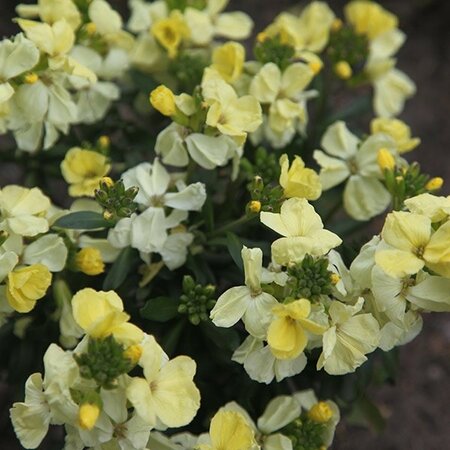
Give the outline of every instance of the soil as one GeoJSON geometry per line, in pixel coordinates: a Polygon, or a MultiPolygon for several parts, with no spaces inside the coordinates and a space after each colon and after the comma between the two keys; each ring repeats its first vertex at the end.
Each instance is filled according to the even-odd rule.
{"type": "MultiPolygon", "coordinates": [[[[344,421],[339,425],[333,450],[404,450],[435,450],[450,449],[450,316],[445,314],[429,314],[425,319],[423,331],[414,341],[400,349],[400,369],[396,385],[385,386],[373,393],[373,397],[387,420],[387,426],[381,434],[376,434],[366,428],[351,426],[344,421]]],[[[401,118],[411,126],[414,135],[422,138],[422,144],[413,156],[427,173],[444,178],[447,182],[443,190],[444,194],[450,194],[450,104],[449,100],[450,60],[450,2],[446,0],[387,0],[380,3],[400,17],[400,28],[406,32],[408,39],[398,55],[398,66],[414,80],[418,87],[417,95],[408,102],[401,118]]],[[[230,0],[230,9],[241,9],[251,14],[259,29],[269,23],[279,11],[292,6],[297,2],[286,0],[230,0]]],[[[5,450],[16,450],[20,448],[8,425],[8,410],[10,403],[7,386],[0,384],[0,449],[5,450]]],[[[9,22],[14,15],[14,6],[18,3],[10,0],[0,0],[0,35],[8,36],[17,29],[9,22]]],[[[0,173],[0,186],[12,182],[3,169],[0,173]]],[[[335,11],[339,11],[345,2],[339,0],[328,2],[335,11]]],[[[126,0],[118,0],[109,2],[123,10],[126,6],[126,0]]],[[[49,441],[45,448],[55,448],[49,441]]]]}

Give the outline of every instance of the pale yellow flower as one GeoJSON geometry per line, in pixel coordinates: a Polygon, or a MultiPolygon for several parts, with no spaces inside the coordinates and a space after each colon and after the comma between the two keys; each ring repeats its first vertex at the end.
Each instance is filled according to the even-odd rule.
{"type": "Polygon", "coordinates": [[[210,105],[206,119],[206,124],[219,130],[222,134],[231,136],[239,140],[243,143],[248,133],[256,130],[262,122],[262,112],[260,104],[255,97],[248,95],[239,98],[234,89],[221,78],[207,71],[202,84],[202,88],[203,96],[207,104],[210,105]]]}
{"type": "Polygon", "coordinates": [[[6,295],[8,302],[12,308],[19,312],[24,313],[31,311],[35,307],[37,300],[44,297],[51,283],[52,275],[48,268],[41,264],[35,264],[30,266],[18,268],[12,271],[8,274],[6,295]]]}
{"type": "Polygon", "coordinates": [[[86,288],[77,292],[72,299],[72,303],[73,315],[76,322],[87,334],[93,338],[100,339],[105,338],[111,335],[117,340],[125,345],[131,345],[139,343],[143,338],[143,332],[136,326],[128,322],[130,316],[123,311],[123,303],[119,296],[113,291],[96,291],[90,288],[86,288]]]}
{"type": "Polygon", "coordinates": [[[111,166],[108,162],[108,158],[97,152],[76,147],[72,147],[67,153],[61,164],[61,168],[62,174],[66,182],[70,184],[69,189],[69,194],[73,197],[85,196],[94,197],[94,189],[98,188],[100,180],[110,171],[111,166]]]}
{"type": "Polygon", "coordinates": [[[450,277],[450,221],[446,222],[433,232],[430,217],[414,213],[394,211],[388,215],[382,231],[383,245],[379,247],[375,255],[375,261],[387,274],[399,278],[415,274],[425,266],[444,277],[450,277]]]}
{"type": "Polygon", "coordinates": [[[373,39],[382,34],[398,27],[398,20],[396,16],[383,8],[382,6],[374,2],[367,0],[355,0],[346,5],[344,10],[347,21],[354,27],[357,33],[367,35],[369,39],[373,39]]]}
{"type": "Polygon", "coordinates": [[[274,356],[279,359],[293,359],[299,356],[304,350],[308,342],[308,338],[306,331],[316,334],[323,334],[327,329],[323,326],[316,323],[309,318],[311,311],[311,304],[309,300],[305,299],[300,299],[291,303],[276,305],[272,310],[276,317],[270,325],[267,334],[267,341],[274,356]]]}
{"type": "Polygon", "coordinates": [[[202,444],[197,447],[200,450],[251,450],[256,444],[254,433],[252,428],[243,415],[235,411],[219,410],[211,421],[209,436],[210,434],[211,445],[206,444],[202,444]]]}
{"type": "Polygon", "coordinates": [[[410,128],[405,123],[398,119],[383,118],[378,118],[371,120],[371,130],[372,134],[379,133],[387,134],[393,138],[396,144],[397,151],[400,153],[404,153],[412,150],[418,146],[421,142],[419,138],[412,138],[410,128]]]}
{"type": "Polygon", "coordinates": [[[156,21],[152,27],[151,32],[156,39],[167,51],[170,58],[176,57],[179,47],[181,44],[183,39],[189,38],[190,32],[180,11],[178,10],[173,10],[169,17],[156,21]]]}
{"type": "Polygon", "coordinates": [[[277,240],[272,244],[272,256],[275,262],[282,265],[287,265],[292,262],[298,262],[302,260],[307,253],[316,256],[320,256],[328,253],[331,249],[340,245],[342,241],[338,236],[331,232],[323,229],[323,224],[320,217],[306,199],[294,198],[285,201],[281,207],[280,213],[261,212],[261,222],[284,237],[277,240]]]}
{"type": "Polygon", "coordinates": [[[284,194],[287,198],[296,197],[305,198],[309,200],[315,200],[320,197],[322,189],[321,182],[318,174],[313,170],[305,167],[305,164],[300,156],[297,155],[289,168],[289,160],[287,154],[283,154],[280,158],[281,173],[279,181],[280,184],[283,188],[284,194]]]}
{"type": "Polygon", "coordinates": [[[127,388],[127,397],[134,407],[137,414],[149,425],[153,426],[160,422],[167,427],[178,427],[186,425],[193,419],[200,405],[200,393],[193,381],[196,370],[195,361],[186,356],[179,356],[170,360],[152,336],[148,336],[142,346],[142,354],[138,364],[143,368],[145,379],[136,377],[132,378],[127,388]]]}
{"type": "Polygon", "coordinates": [[[219,73],[227,83],[233,83],[239,78],[242,73],[245,60],[245,48],[239,43],[231,41],[215,48],[212,55],[212,68],[218,71],[219,73]]]}

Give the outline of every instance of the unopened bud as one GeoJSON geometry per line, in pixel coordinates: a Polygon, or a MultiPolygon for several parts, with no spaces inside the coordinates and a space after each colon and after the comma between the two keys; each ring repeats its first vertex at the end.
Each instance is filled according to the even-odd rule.
{"type": "Polygon", "coordinates": [[[307,64],[316,76],[321,70],[323,66],[323,64],[321,61],[317,60],[315,61],[311,61],[307,64]]]}
{"type": "Polygon", "coordinates": [[[91,247],[85,247],[78,252],[75,257],[75,262],[78,269],[82,272],[88,275],[93,276],[98,275],[104,272],[105,266],[100,252],[97,248],[91,247]]]}
{"type": "Polygon", "coordinates": [[[336,32],[340,30],[342,28],[343,24],[342,20],[338,18],[335,18],[332,23],[331,26],[331,30],[332,32],[336,32]]]}
{"type": "Polygon", "coordinates": [[[332,273],[330,276],[330,280],[333,285],[336,285],[341,279],[341,277],[336,273],[332,273]]]}
{"type": "Polygon", "coordinates": [[[334,69],[335,72],[338,77],[344,80],[350,79],[353,73],[352,69],[349,63],[345,61],[339,61],[339,62],[335,64],[334,69]]]}
{"type": "Polygon", "coordinates": [[[444,182],[444,180],[440,177],[434,177],[428,181],[425,187],[428,191],[432,191],[437,190],[441,188],[444,182]]]}
{"type": "Polygon", "coordinates": [[[256,200],[252,200],[254,201],[249,202],[248,207],[251,212],[255,213],[259,213],[261,209],[261,202],[256,200]]]}
{"type": "Polygon", "coordinates": [[[114,181],[109,177],[102,177],[100,184],[107,188],[111,188],[114,184],[114,181]]]}
{"type": "Polygon", "coordinates": [[[103,212],[103,218],[108,221],[112,220],[114,218],[114,214],[111,212],[106,210],[106,211],[103,212]]]}
{"type": "Polygon", "coordinates": [[[142,354],[142,346],[138,344],[129,347],[124,351],[123,356],[128,359],[133,363],[131,364],[137,364],[142,354]]]}
{"type": "Polygon", "coordinates": [[[95,34],[97,30],[96,24],[92,22],[90,22],[86,24],[84,28],[86,32],[89,36],[91,36],[95,34]]]}
{"type": "Polygon", "coordinates": [[[82,429],[91,430],[93,429],[97,421],[100,414],[100,407],[96,404],[89,403],[85,403],[80,406],[78,414],[78,420],[79,424],[82,429]]]}
{"type": "Polygon", "coordinates": [[[105,149],[109,148],[110,144],[110,139],[108,136],[104,135],[103,135],[99,137],[98,142],[99,146],[103,149],[105,149]]]}
{"type": "Polygon", "coordinates": [[[315,422],[320,423],[325,423],[329,421],[333,415],[333,412],[330,406],[325,402],[321,401],[312,406],[308,413],[308,417],[315,422]]]}
{"type": "Polygon", "coordinates": [[[267,33],[263,32],[259,32],[261,33],[258,33],[256,39],[258,43],[263,43],[268,37],[267,33]]]}
{"type": "Polygon", "coordinates": [[[28,84],[32,84],[36,83],[39,79],[38,75],[36,73],[32,72],[31,72],[24,76],[24,82],[28,84]]]}
{"type": "Polygon", "coordinates": [[[377,161],[379,166],[382,171],[387,170],[393,170],[395,167],[395,160],[389,150],[385,148],[381,148],[378,152],[377,157],[377,161]]]}

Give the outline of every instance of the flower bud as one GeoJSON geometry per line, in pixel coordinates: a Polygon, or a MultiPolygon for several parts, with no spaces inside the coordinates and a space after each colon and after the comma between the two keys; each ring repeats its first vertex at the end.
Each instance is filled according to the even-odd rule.
{"type": "Polygon", "coordinates": [[[78,269],[82,272],[88,275],[93,276],[100,274],[104,272],[105,266],[100,252],[97,248],[91,247],[85,247],[78,252],[75,257],[75,263],[78,269]]]}
{"type": "Polygon", "coordinates": [[[321,70],[323,66],[323,64],[321,61],[317,60],[313,61],[310,61],[308,64],[309,68],[313,71],[314,75],[317,75],[321,70]]]}
{"type": "Polygon", "coordinates": [[[31,72],[24,76],[24,82],[28,84],[32,84],[36,83],[39,79],[38,75],[36,73],[32,72],[31,72]]]}
{"type": "Polygon", "coordinates": [[[330,276],[330,280],[333,285],[336,285],[341,279],[341,278],[338,274],[334,273],[333,272],[330,276]]]}
{"type": "Polygon", "coordinates": [[[315,422],[320,423],[325,423],[329,421],[333,415],[333,412],[330,406],[326,402],[320,401],[312,406],[308,413],[308,417],[315,422]]]}
{"type": "Polygon", "coordinates": [[[108,136],[104,135],[103,135],[99,137],[98,141],[98,145],[103,149],[108,149],[110,145],[110,139],[108,136]]]}
{"type": "Polygon", "coordinates": [[[350,79],[353,73],[352,69],[348,62],[344,61],[339,61],[334,67],[335,72],[338,77],[344,80],[350,79]]]}
{"type": "Polygon", "coordinates": [[[83,403],[79,409],[78,416],[78,420],[79,424],[82,429],[91,430],[93,429],[97,421],[100,414],[100,409],[97,404],[87,403],[83,403]]]}
{"type": "Polygon", "coordinates": [[[176,110],[175,97],[172,91],[164,85],[160,85],[150,93],[150,102],[152,106],[162,114],[166,116],[171,116],[175,114],[176,110]]]}
{"type": "Polygon", "coordinates": [[[137,364],[142,354],[142,346],[138,344],[134,344],[136,345],[132,345],[129,347],[124,351],[123,356],[128,359],[133,363],[131,364],[137,364]]]}
{"type": "Polygon", "coordinates": [[[428,191],[432,191],[440,189],[442,187],[444,180],[440,177],[434,177],[428,181],[425,187],[428,191]]]}
{"type": "Polygon", "coordinates": [[[261,202],[256,200],[252,200],[254,201],[249,202],[248,206],[249,210],[253,213],[259,213],[261,209],[261,202]]]}
{"type": "Polygon", "coordinates": [[[86,24],[84,28],[86,32],[89,36],[91,36],[95,34],[97,30],[96,24],[92,22],[90,22],[86,24]]]}
{"type": "Polygon", "coordinates": [[[383,148],[378,151],[377,157],[377,161],[379,166],[382,171],[387,170],[393,170],[395,167],[395,160],[391,153],[385,148],[383,148]]]}

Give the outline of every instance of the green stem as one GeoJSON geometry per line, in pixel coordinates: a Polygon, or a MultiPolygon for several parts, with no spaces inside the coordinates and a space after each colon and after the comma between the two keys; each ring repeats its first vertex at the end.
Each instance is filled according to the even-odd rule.
{"type": "Polygon", "coordinates": [[[228,223],[208,234],[208,238],[214,237],[218,235],[223,234],[236,228],[252,220],[258,216],[251,216],[245,215],[241,217],[240,218],[228,223]]]}

